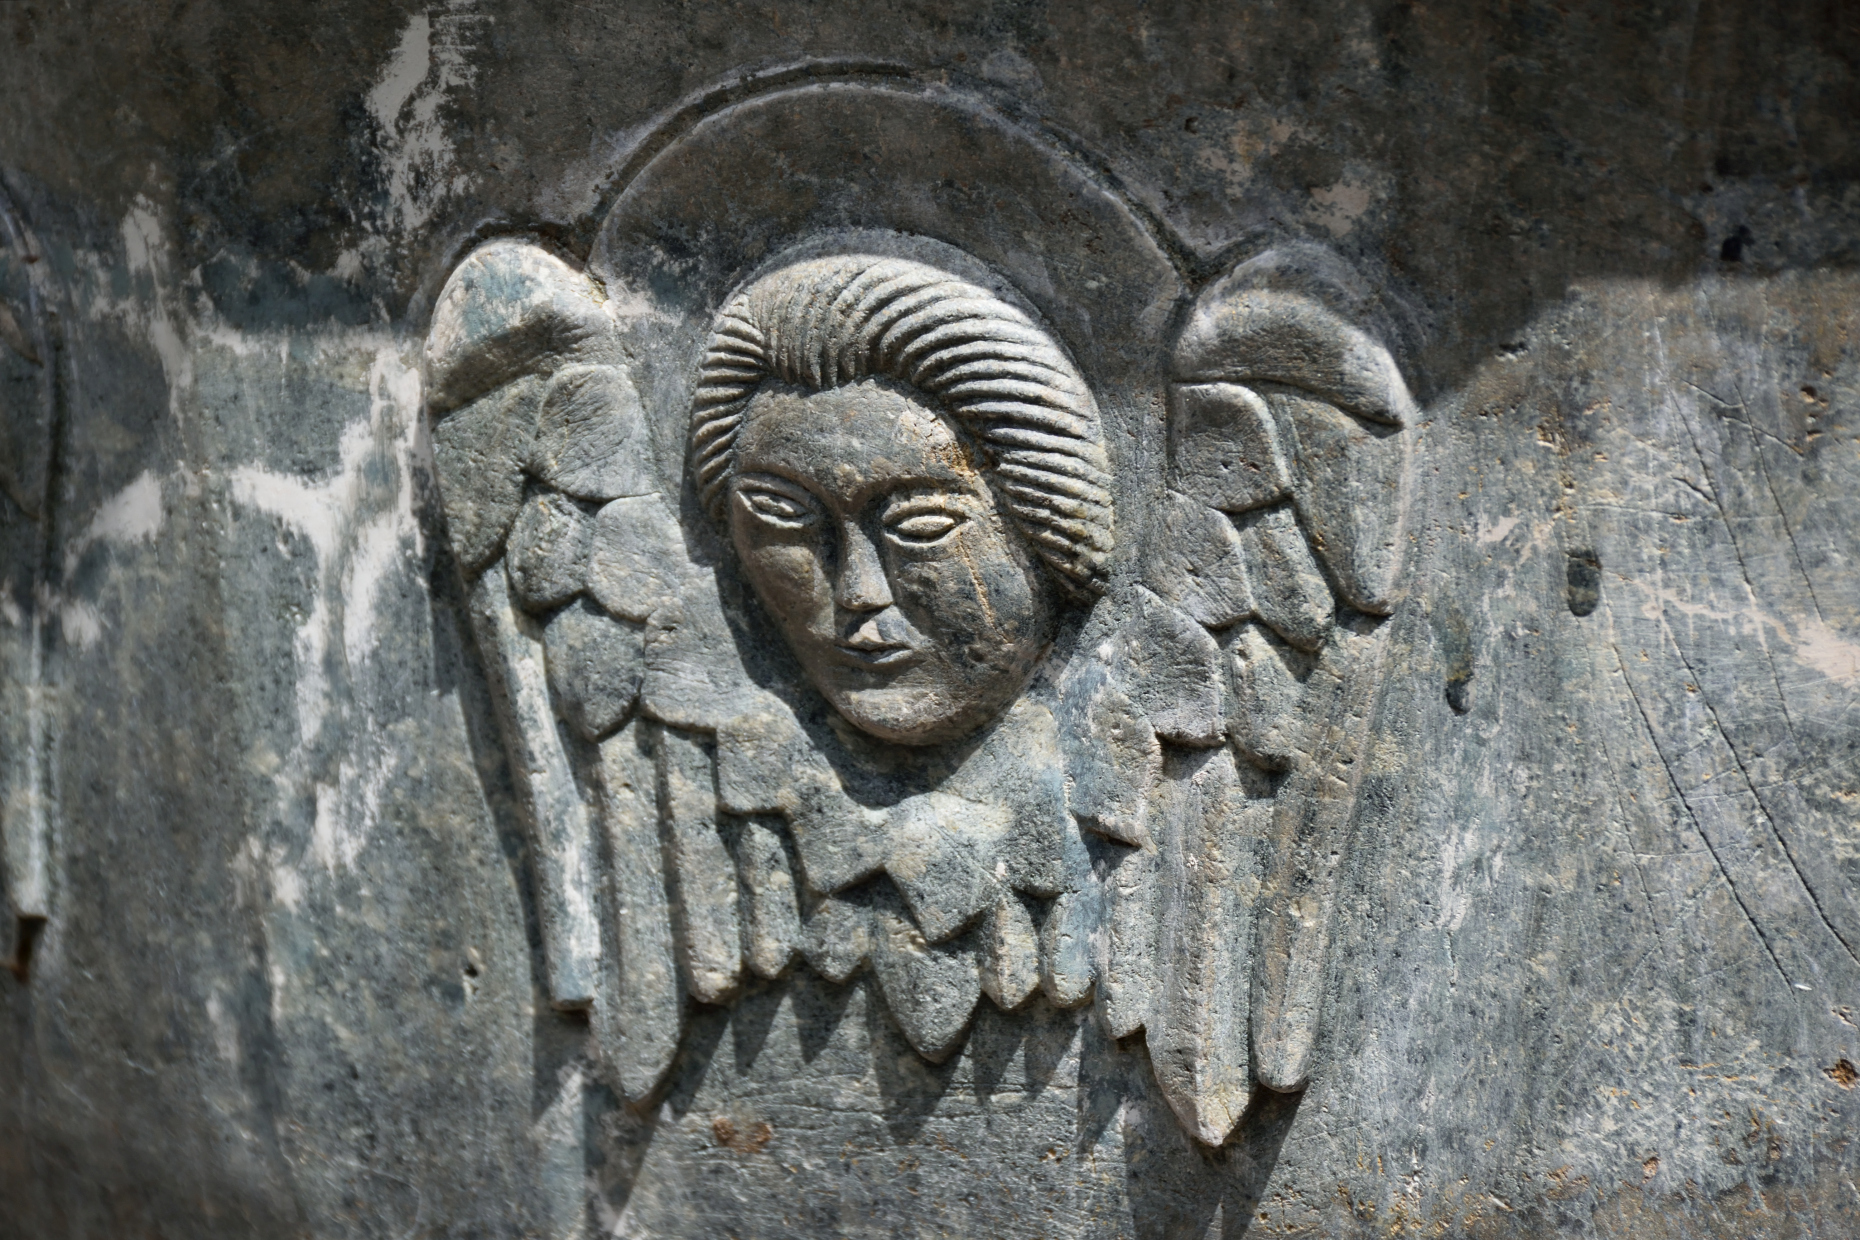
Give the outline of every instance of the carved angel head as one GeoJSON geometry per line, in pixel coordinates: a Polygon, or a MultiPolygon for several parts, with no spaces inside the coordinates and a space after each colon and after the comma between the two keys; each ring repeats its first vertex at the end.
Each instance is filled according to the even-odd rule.
{"type": "Polygon", "coordinates": [[[920,262],[865,255],[845,255],[796,263],[763,275],[734,297],[717,318],[698,378],[691,423],[690,464],[703,504],[724,525],[745,576],[817,689],[854,726],[888,741],[919,745],[957,739],[991,720],[1019,695],[1052,639],[1058,598],[1099,593],[1112,543],[1112,499],[1097,409],[1083,379],[1057,343],[1025,313],[988,290],[920,262]]]}

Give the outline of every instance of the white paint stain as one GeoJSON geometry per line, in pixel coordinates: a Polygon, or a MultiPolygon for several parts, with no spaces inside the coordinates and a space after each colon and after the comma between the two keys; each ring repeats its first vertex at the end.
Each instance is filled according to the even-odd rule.
{"type": "Polygon", "coordinates": [[[114,306],[99,300],[91,311],[95,317],[113,310],[139,330],[160,359],[168,385],[170,412],[178,416],[183,412],[182,397],[193,388],[192,357],[170,312],[168,292],[170,264],[166,229],[156,205],[139,195],[125,216],[120,228],[127,270],[143,284],[126,302],[114,306]]]}
{"type": "MultiPolygon", "coordinates": [[[[291,912],[300,910],[304,895],[304,882],[300,872],[285,861],[281,855],[274,855],[270,869],[272,895],[275,901],[291,912]]],[[[273,848],[274,853],[281,854],[282,850],[273,848]]]]}
{"type": "Polygon", "coordinates": [[[1860,644],[1842,637],[1820,619],[1806,618],[1797,621],[1793,652],[1798,662],[1819,672],[1831,680],[1846,686],[1860,686],[1860,644]]]}
{"type": "Polygon", "coordinates": [[[77,542],[82,549],[100,541],[120,545],[151,540],[162,526],[164,514],[161,484],[152,471],[145,470],[133,481],[102,504],[77,542]]]}
{"type": "Polygon", "coordinates": [[[1482,528],[1477,535],[1477,540],[1481,545],[1499,542],[1507,536],[1519,523],[1519,518],[1515,516],[1506,516],[1490,527],[1482,528]]]}
{"type": "Polygon", "coordinates": [[[1372,197],[1369,186],[1349,181],[1340,181],[1328,187],[1312,190],[1310,194],[1317,222],[1335,237],[1342,237],[1353,231],[1359,221],[1368,211],[1372,197]]]}
{"type": "MultiPolygon", "coordinates": [[[[119,547],[152,541],[163,525],[165,512],[162,497],[162,484],[152,471],[146,471],[101,504],[84,530],[66,544],[63,556],[64,577],[69,580],[76,572],[85,553],[98,544],[119,547]]],[[[103,639],[105,627],[101,612],[91,601],[66,597],[54,589],[43,595],[46,607],[56,615],[65,644],[85,651],[103,639]]]]}
{"type": "Polygon", "coordinates": [[[381,132],[379,149],[387,176],[390,218],[383,223],[404,233],[423,227],[442,199],[469,186],[469,177],[454,173],[451,138],[439,114],[450,93],[470,85],[476,75],[467,58],[471,49],[464,36],[469,24],[482,19],[470,13],[470,0],[456,0],[435,18],[424,11],[411,16],[394,51],[367,98],[367,105],[381,132]]]}
{"type": "Polygon", "coordinates": [[[138,196],[125,216],[120,228],[127,266],[131,273],[159,278],[165,275],[168,267],[165,233],[158,211],[146,197],[138,196]]]}
{"type": "Polygon", "coordinates": [[[370,413],[345,429],[339,443],[339,466],[330,477],[307,479],[252,465],[232,470],[230,488],[234,502],[274,517],[308,545],[316,564],[310,609],[294,635],[297,744],[274,776],[284,802],[307,797],[314,805],[309,854],[328,871],[354,866],[380,819],[382,800],[399,768],[392,747],[381,745],[339,754],[332,766],[325,758],[324,733],[333,722],[340,735],[374,734],[382,718],[398,713],[389,678],[376,664],[386,629],[380,614],[393,596],[389,586],[397,576],[405,578],[421,550],[421,535],[412,513],[412,459],[422,393],[417,370],[403,362],[394,344],[379,342],[369,374],[370,413]]]}
{"type": "Polygon", "coordinates": [[[1437,897],[1436,924],[1451,934],[1462,927],[1471,908],[1471,893],[1460,889],[1460,870],[1469,850],[1467,840],[1461,833],[1455,832],[1443,841],[1439,855],[1440,873],[1437,897]]]}
{"type": "Polygon", "coordinates": [[[368,95],[368,105],[372,114],[386,127],[391,125],[428,75],[431,67],[431,20],[425,12],[411,16],[390,62],[376,86],[368,95]]]}
{"type": "Polygon", "coordinates": [[[65,599],[57,602],[57,612],[62,640],[69,646],[85,651],[100,641],[103,635],[103,624],[101,615],[94,605],[82,600],[65,599]]]}
{"type": "Polygon", "coordinates": [[[1789,622],[1752,602],[1748,607],[1728,611],[1696,603],[1672,591],[1635,578],[1623,578],[1623,584],[1642,592],[1641,618],[1660,622],[1668,611],[1696,619],[1705,619],[1748,631],[1767,649],[1771,639],[1784,648],[1796,662],[1845,687],[1860,687],[1860,644],[1844,638],[1818,618],[1800,618],[1789,622]]]}
{"type": "Polygon", "coordinates": [[[238,1032],[235,1022],[226,1010],[218,992],[208,994],[206,1005],[206,1013],[216,1049],[222,1060],[231,1065],[237,1065],[240,1058],[238,1032]]]}

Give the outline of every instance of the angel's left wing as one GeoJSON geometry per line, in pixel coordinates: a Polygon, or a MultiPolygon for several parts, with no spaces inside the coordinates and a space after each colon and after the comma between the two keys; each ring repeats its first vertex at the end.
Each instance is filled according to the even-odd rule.
{"type": "Polygon", "coordinates": [[[1147,539],[1144,574],[1121,629],[1084,661],[1066,693],[1076,735],[1072,809],[1095,832],[1130,847],[1111,872],[1101,1004],[1114,1037],[1144,1030],[1160,1085],[1189,1130],[1209,1145],[1224,1141],[1258,1083],[1279,1091],[1299,1090],[1310,1079],[1336,911],[1381,663],[1386,619],[1401,595],[1415,406],[1386,343],[1350,315],[1347,277],[1332,264],[1282,252],[1256,258],[1205,290],[1192,311],[1173,356],[1166,493],[1147,539]]]}

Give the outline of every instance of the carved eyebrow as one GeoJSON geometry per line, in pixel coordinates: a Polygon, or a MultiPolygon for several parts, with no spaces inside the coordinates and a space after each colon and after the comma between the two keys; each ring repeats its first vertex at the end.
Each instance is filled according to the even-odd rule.
{"type": "Polygon", "coordinates": [[[895,488],[879,498],[882,509],[880,515],[883,520],[891,520],[900,513],[915,509],[937,509],[962,508],[966,493],[930,484],[907,484],[903,487],[895,488]]]}
{"type": "Polygon", "coordinates": [[[804,504],[812,510],[823,510],[824,504],[813,492],[800,482],[780,475],[761,471],[736,474],[734,482],[737,489],[758,489],[770,491],[804,504]]]}

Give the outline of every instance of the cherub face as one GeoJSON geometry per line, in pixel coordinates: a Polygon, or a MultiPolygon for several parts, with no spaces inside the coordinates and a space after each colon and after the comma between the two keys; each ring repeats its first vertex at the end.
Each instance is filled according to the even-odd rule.
{"type": "Polygon", "coordinates": [[[815,685],[838,711],[865,732],[898,743],[925,744],[956,739],[991,719],[1017,697],[1051,640],[1055,611],[1050,585],[947,420],[905,386],[870,380],[821,392],[769,383],[750,401],[736,442],[728,502],[730,534],[746,575],[815,685]]]}

